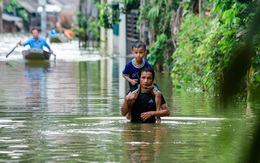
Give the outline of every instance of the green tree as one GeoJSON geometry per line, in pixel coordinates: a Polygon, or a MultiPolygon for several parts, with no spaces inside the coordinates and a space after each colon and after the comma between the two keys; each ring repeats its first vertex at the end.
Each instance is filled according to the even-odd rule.
{"type": "Polygon", "coordinates": [[[171,55],[172,54],[174,50],[171,35],[172,35],[171,30],[170,24],[174,13],[174,11],[176,11],[178,7],[181,2],[181,0],[177,1],[169,0],[156,0],[152,2],[148,1],[145,1],[145,3],[142,7],[140,11],[139,22],[144,21],[142,20],[146,21],[147,26],[149,30],[150,36],[150,43],[151,47],[149,51],[148,61],[155,67],[160,70],[167,69],[165,70],[170,70],[172,66],[172,62],[171,55]]]}
{"type": "MultiPolygon", "coordinates": [[[[190,16],[186,16],[182,24],[182,28],[178,38],[179,40],[177,49],[173,55],[174,61],[174,67],[172,73],[173,80],[180,86],[188,85],[193,88],[199,90],[209,90],[218,93],[221,89],[221,83],[230,79],[229,78],[232,74],[228,76],[225,75],[232,61],[237,58],[237,55],[241,49],[245,48],[246,36],[247,31],[250,21],[257,10],[254,6],[258,6],[251,1],[241,2],[229,0],[226,1],[214,0],[214,7],[211,12],[211,16],[204,25],[202,24],[195,27],[193,23],[203,21],[204,18],[195,18],[196,16],[191,20],[190,16]],[[256,10],[252,10],[253,7],[256,10]]],[[[255,49],[254,50],[255,55],[253,55],[251,59],[254,63],[253,68],[259,63],[259,36],[252,37],[255,49]]],[[[249,80],[245,74],[235,89],[242,93],[247,91],[246,90],[248,82],[243,82],[249,80]]],[[[256,81],[258,78],[258,69],[253,74],[252,81],[256,81]]]]}
{"type": "Polygon", "coordinates": [[[4,10],[9,13],[14,15],[17,16],[21,17],[25,22],[29,22],[29,16],[25,9],[22,6],[17,0],[10,0],[8,5],[6,6],[4,6],[4,10]]]}
{"type": "Polygon", "coordinates": [[[96,3],[98,4],[99,16],[98,25],[107,29],[113,28],[113,25],[117,25],[121,21],[119,17],[121,15],[119,14],[125,13],[131,10],[132,9],[136,9],[139,7],[140,1],[141,0],[114,0],[111,4],[105,3],[96,3]]]}

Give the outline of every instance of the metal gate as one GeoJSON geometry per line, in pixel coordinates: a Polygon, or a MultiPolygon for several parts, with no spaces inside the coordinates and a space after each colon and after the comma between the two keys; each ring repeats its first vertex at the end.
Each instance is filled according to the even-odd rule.
{"type": "Polygon", "coordinates": [[[131,49],[132,43],[138,40],[139,40],[139,33],[136,26],[137,25],[138,17],[138,10],[131,10],[131,11],[126,13],[126,46],[127,50],[126,48],[127,55],[130,54],[131,54],[131,49]]]}

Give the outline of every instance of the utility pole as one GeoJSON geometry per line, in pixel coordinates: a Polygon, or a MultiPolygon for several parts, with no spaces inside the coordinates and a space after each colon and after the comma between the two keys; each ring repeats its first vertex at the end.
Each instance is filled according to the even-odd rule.
{"type": "Polygon", "coordinates": [[[41,32],[43,36],[46,36],[47,24],[47,18],[46,7],[45,9],[46,5],[46,0],[38,0],[39,5],[42,7],[41,16],[41,32]]]}

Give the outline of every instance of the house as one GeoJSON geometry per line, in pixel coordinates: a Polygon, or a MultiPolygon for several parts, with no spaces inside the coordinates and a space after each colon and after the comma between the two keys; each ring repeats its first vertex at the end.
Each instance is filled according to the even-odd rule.
{"type": "MultiPolygon", "coordinates": [[[[27,25],[28,29],[30,29],[33,27],[41,27],[41,12],[42,8],[43,7],[39,6],[38,0],[18,0],[18,1],[28,13],[29,17],[29,22],[27,25]]],[[[47,28],[52,28],[56,25],[55,24],[59,19],[59,13],[61,10],[61,8],[55,4],[51,3],[51,0],[47,0],[45,8],[47,13],[47,28]]]]}
{"type": "MultiPolygon", "coordinates": [[[[28,23],[27,21],[23,21],[23,30],[29,31],[28,30],[33,26],[38,26],[39,24],[40,16],[37,12],[37,10],[38,4],[36,0],[17,0],[18,2],[26,12],[28,15],[28,23]]],[[[14,13],[5,13],[9,15],[9,16],[18,17],[18,14],[17,16],[15,11],[14,13]]],[[[10,5],[9,4],[10,0],[4,0],[4,6],[10,5]]],[[[10,25],[14,25],[9,23],[7,24],[5,24],[5,28],[10,25]]],[[[15,28],[10,26],[10,27],[7,28],[15,28]]]]}
{"type": "MultiPolygon", "coordinates": [[[[101,30],[101,41],[103,45],[101,45],[101,49],[105,49],[103,50],[109,55],[116,55],[121,54],[126,55],[131,54],[131,46],[133,42],[139,40],[140,38],[140,34],[137,30],[137,27],[136,27],[138,19],[138,10],[136,9],[130,9],[132,10],[125,13],[127,14],[120,14],[120,22],[118,26],[114,26],[113,29],[106,29],[102,27],[101,30]]],[[[114,1],[113,0],[109,0],[105,1],[106,0],[101,0],[101,3],[107,3],[112,5],[114,1]]],[[[121,8],[124,6],[120,6],[123,4],[118,4],[120,5],[116,8],[121,8]]]]}
{"type": "Polygon", "coordinates": [[[29,22],[25,22],[25,24],[26,30],[30,30],[33,27],[39,27],[40,25],[40,15],[41,14],[37,13],[37,10],[38,4],[36,0],[18,0],[18,1],[26,11],[28,13],[29,17],[29,22]]]}
{"type": "Polygon", "coordinates": [[[61,22],[61,24],[65,27],[69,28],[71,25],[71,23],[75,23],[77,20],[77,14],[79,6],[79,4],[80,0],[47,0],[49,4],[55,5],[59,7],[60,7],[61,10],[60,10],[57,21],[61,22]]]}
{"type": "MultiPolygon", "coordinates": [[[[46,0],[46,4],[45,8],[47,13],[47,28],[49,29],[55,27],[55,23],[58,21],[65,22],[69,25],[74,19],[75,21],[75,16],[74,16],[78,8],[79,3],[78,5],[79,0],[72,0],[74,1],[68,0],[46,0]]],[[[5,23],[5,30],[3,31],[15,31],[24,30],[28,31],[33,27],[41,27],[41,6],[39,6],[38,0],[17,0],[22,7],[27,12],[28,16],[28,22],[26,21],[23,22],[23,29],[21,29],[15,25],[13,21],[14,17],[18,18],[16,14],[17,13],[8,13],[10,14],[5,13],[4,17],[6,18],[5,23]],[[14,16],[11,19],[10,16],[14,16]]],[[[4,0],[3,5],[3,6],[7,6],[9,4],[10,0],[4,0]]],[[[3,20],[0,19],[0,24],[3,24],[3,20]]],[[[0,11],[1,18],[3,16],[0,11]]]]}
{"type": "Polygon", "coordinates": [[[3,33],[14,32],[22,31],[23,29],[23,22],[22,18],[10,15],[4,13],[2,14],[3,26],[3,31],[2,31],[3,33]]]}

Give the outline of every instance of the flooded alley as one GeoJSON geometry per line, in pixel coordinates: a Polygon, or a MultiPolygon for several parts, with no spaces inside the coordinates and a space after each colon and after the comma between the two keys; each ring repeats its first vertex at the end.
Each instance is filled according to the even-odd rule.
{"type": "Polygon", "coordinates": [[[49,43],[57,59],[52,56],[49,61],[24,61],[21,52],[29,47],[17,47],[6,59],[6,55],[20,40],[24,41],[29,38],[30,34],[0,34],[0,41],[0,131],[0,162],[238,162],[243,156],[243,150],[249,148],[254,121],[251,117],[254,117],[253,111],[245,109],[246,105],[242,102],[224,108],[217,98],[203,93],[197,93],[174,89],[169,73],[156,73],[155,81],[159,86],[171,111],[170,117],[162,117],[162,124],[132,124],[127,122],[125,117],[121,116],[120,109],[129,86],[121,75],[125,65],[132,57],[121,54],[107,55],[93,49],[91,51],[79,50],[77,40],[64,43],[49,43]]]}

